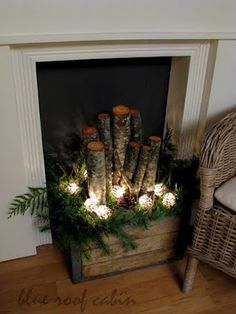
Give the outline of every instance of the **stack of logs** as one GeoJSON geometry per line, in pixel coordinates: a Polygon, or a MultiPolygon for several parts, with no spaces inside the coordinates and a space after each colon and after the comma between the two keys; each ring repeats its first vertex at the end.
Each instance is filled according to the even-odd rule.
{"type": "Polygon", "coordinates": [[[87,127],[82,130],[83,143],[83,147],[86,157],[88,180],[88,190],[90,198],[96,198],[98,204],[105,205],[107,195],[112,191],[112,185],[118,185],[127,187],[131,193],[137,197],[141,194],[152,193],[154,189],[161,143],[160,136],[149,136],[149,145],[143,145],[143,132],[141,115],[139,110],[135,109],[131,109],[125,105],[115,105],[112,110],[112,120],[109,114],[101,112],[98,116],[98,127],[87,127]]]}

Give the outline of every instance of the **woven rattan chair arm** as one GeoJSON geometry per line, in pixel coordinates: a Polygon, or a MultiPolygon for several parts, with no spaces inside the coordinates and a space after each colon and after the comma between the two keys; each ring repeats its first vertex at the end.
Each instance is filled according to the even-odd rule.
{"type": "Polygon", "coordinates": [[[230,143],[230,139],[234,139],[232,140],[235,141],[236,115],[236,112],[230,112],[226,117],[215,124],[212,130],[210,130],[206,136],[204,146],[203,144],[202,151],[200,161],[200,166],[213,169],[219,168],[222,157],[225,153],[225,149],[230,143]]]}
{"type": "Polygon", "coordinates": [[[217,171],[217,169],[212,169],[204,167],[200,167],[199,171],[200,177],[200,195],[199,208],[202,210],[208,210],[212,208],[213,206],[214,200],[215,182],[217,171]]]}

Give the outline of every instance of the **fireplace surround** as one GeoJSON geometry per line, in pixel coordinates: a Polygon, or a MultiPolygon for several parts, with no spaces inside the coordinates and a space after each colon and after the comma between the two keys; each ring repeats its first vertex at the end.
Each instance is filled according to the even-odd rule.
{"type": "MultiPolygon", "coordinates": [[[[45,185],[45,175],[40,122],[38,96],[36,70],[36,62],[72,60],[87,59],[122,58],[172,56],[172,61],[167,104],[167,111],[165,124],[174,130],[173,138],[178,147],[178,157],[183,158],[198,152],[202,133],[202,128],[204,124],[206,108],[203,100],[204,88],[210,46],[210,42],[171,42],[149,41],[129,41],[119,42],[112,41],[104,42],[99,42],[81,43],[62,45],[44,45],[28,46],[20,47],[15,45],[12,49],[12,57],[14,81],[15,86],[17,107],[20,126],[20,137],[28,186],[41,186],[45,185]]],[[[35,227],[36,240],[35,246],[51,242],[51,237],[50,233],[39,233],[35,227]]]]}

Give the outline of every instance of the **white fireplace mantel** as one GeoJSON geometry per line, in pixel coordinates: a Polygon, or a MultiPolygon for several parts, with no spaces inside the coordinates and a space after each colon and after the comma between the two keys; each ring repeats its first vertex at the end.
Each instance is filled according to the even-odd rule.
{"type": "MultiPolygon", "coordinates": [[[[180,104],[176,103],[176,106],[183,106],[183,116],[177,121],[171,121],[179,128],[179,157],[188,157],[197,151],[197,140],[201,134],[203,104],[203,96],[205,79],[210,46],[210,42],[173,42],[165,43],[157,41],[144,42],[140,41],[130,42],[106,42],[99,42],[83,43],[71,45],[40,45],[28,47],[20,47],[16,46],[11,48],[11,54],[16,100],[18,116],[20,128],[20,141],[22,149],[27,186],[44,186],[46,181],[45,176],[39,110],[36,70],[36,62],[87,59],[118,58],[171,56],[174,57],[189,57],[189,66],[187,84],[184,104],[180,104]]],[[[51,242],[51,237],[50,233],[41,233],[35,227],[35,246],[51,242]]]]}
{"type": "Polygon", "coordinates": [[[0,14],[0,43],[5,45],[49,42],[60,42],[102,40],[138,40],[163,39],[167,40],[184,39],[196,39],[200,40],[205,39],[209,40],[214,39],[236,39],[236,22],[235,18],[236,4],[235,0],[220,1],[212,0],[199,1],[193,0],[174,0],[170,1],[162,0],[150,0],[146,1],[140,0],[121,0],[117,1],[103,0],[96,1],[96,0],[87,1],[81,0],[74,1],[62,0],[39,1],[17,0],[2,0],[0,14]]]}

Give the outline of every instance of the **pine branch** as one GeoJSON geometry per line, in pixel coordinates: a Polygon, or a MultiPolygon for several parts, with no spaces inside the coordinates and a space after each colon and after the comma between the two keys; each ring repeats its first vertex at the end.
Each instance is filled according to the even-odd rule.
{"type": "Polygon", "coordinates": [[[48,214],[48,210],[45,212],[43,212],[37,213],[37,218],[39,222],[40,226],[40,228],[39,226],[41,232],[43,232],[47,231],[51,229],[49,213],[48,214]]]}
{"type": "Polygon", "coordinates": [[[37,188],[29,187],[29,192],[22,195],[19,195],[15,197],[10,205],[9,211],[8,214],[8,218],[19,214],[24,215],[27,210],[30,209],[32,216],[35,212],[38,213],[43,212],[43,210],[47,207],[46,192],[47,192],[46,188],[40,188],[42,187],[37,188]]]}
{"type": "Polygon", "coordinates": [[[161,150],[162,154],[164,154],[168,152],[171,153],[175,153],[176,151],[176,145],[172,143],[173,130],[171,129],[167,126],[167,130],[166,130],[162,144],[162,148],[161,150]]]}
{"type": "Polygon", "coordinates": [[[123,230],[123,227],[119,227],[121,228],[115,228],[117,229],[110,230],[111,235],[112,234],[119,239],[123,247],[124,248],[128,251],[129,250],[133,250],[137,247],[135,241],[134,243],[134,239],[127,233],[123,230]]]}
{"type": "Polygon", "coordinates": [[[97,246],[100,250],[101,250],[103,255],[110,255],[111,253],[111,251],[109,247],[105,242],[101,234],[99,232],[98,234],[97,232],[95,241],[97,246]]]}

